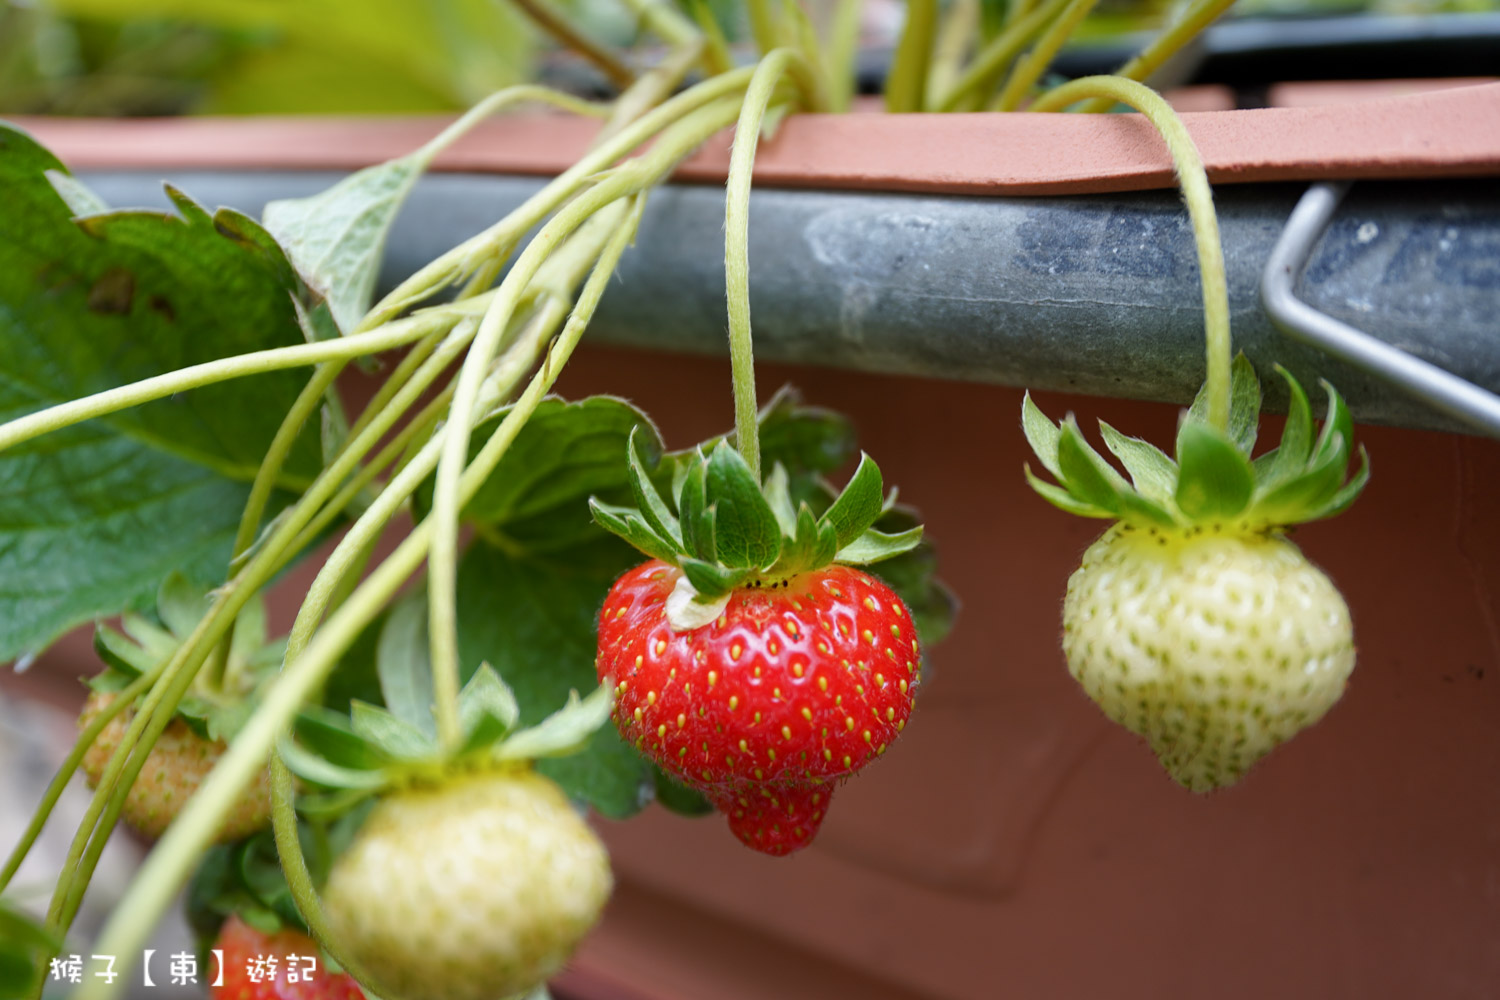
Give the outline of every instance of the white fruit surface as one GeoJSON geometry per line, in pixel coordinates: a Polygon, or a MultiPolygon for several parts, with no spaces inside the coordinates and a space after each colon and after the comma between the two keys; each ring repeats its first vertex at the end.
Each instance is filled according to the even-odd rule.
{"type": "Polygon", "coordinates": [[[336,862],[325,888],[325,905],[335,940],[393,994],[407,1000],[496,1000],[523,992],[554,974],[597,920],[613,886],[605,848],[553,782],[525,768],[458,778],[439,788],[402,791],[382,800],[368,817],[350,849],[336,862]]]}
{"type": "Polygon", "coordinates": [[[1164,532],[1118,524],[1093,543],[1069,581],[1064,610],[1064,648],[1071,673],[1111,719],[1145,738],[1173,778],[1196,792],[1233,784],[1264,754],[1322,717],[1341,696],[1355,661],[1349,608],[1335,587],[1291,542],[1276,534],[1243,534],[1209,527],[1164,532]]]}

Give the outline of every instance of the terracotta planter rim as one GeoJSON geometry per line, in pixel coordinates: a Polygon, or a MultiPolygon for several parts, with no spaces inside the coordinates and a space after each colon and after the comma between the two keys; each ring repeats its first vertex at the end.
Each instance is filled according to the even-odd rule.
{"type": "MultiPolygon", "coordinates": [[[[1014,114],[939,115],[801,115],[788,119],[773,140],[762,144],[756,167],[756,183],[770,186],[973,195],[1065,195],[1174,187],[1171,163],[1155,130],[1139,115],[1014,114]]],[[[1500,173],[1500,82],[1329,105],[1183,113],[1214,183],[1495,176],[1500,173]]],[[[75,170],[353,170],[402,155],[434,134],[448,117],[290,117],[109,120],[14,118],[75,170]]],[[[590,120],[545,113],[524,113],[488,121],[438,159],[435,170],[553,176],[578,159],[598,126],[590,120]]],[[[676,180],[722,184],[728,166],[728,132],[713,138],[679,169],[676,180]]]]}

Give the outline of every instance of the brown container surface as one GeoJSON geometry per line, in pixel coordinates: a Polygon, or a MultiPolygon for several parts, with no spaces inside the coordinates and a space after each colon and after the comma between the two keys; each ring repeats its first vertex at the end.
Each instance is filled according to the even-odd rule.
{"type": "MultiPolygon", "coordinates": [[[[756,182],[780,186],[988,195],[1054,195],[1173,187],[1171,162],[1156,131],[1139,115],[1015,114],[794,115],[758,153],[756,182]]],[[[1184,113],[1184,119],[1216,183],[1351,178],[1426,178],[1500,174],[1500,82],[1332,105],[1184,113]]],[[[315,118],[188,118],[123,121],[17,118],[73,169],[355,169],[404,154],[437,132],[446,118],[387,119],[315,118]]],[[[598,127],[592,120],[549,114],[523,114],[487,121],[438,160],[439,170],[555,175],[576,161],[598,127]]],[[[679,169],[678,179],[721,184],[729,161],[728,132],[711,140],[679,169]]]]}

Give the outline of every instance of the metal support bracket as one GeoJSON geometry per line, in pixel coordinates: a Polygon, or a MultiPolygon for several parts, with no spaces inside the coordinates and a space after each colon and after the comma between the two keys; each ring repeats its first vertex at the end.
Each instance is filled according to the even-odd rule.
{"type": "Polygon", "coordinates": [[[1314,308],[1296,296],[1294,288],[1316,244],[1350,186],[1346,183],[1319,183],[1308,189],[1295,207],[1267,261],[1261,284],[1261,299],[1268,316],[1284,332],[1391,383],[1412,396],[1487,435],[1500,437],[1500,397],[1314,308]]]}

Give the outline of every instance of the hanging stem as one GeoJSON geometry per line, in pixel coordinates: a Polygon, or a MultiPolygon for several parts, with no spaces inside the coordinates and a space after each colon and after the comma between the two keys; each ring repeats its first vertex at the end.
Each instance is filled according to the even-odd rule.
{"type": "Polygon", "coordinates": [[[1056,111],[1084,99],[1097,98],[1128,105],[1141,112],[1163,137],[1172,157],[1193,229],[1199,262],[1205,323],[1209,423],[1221,430],[1227,430],[1229,421],[1231,348],[1227,286],[1221,240],[1211,190],[1199,152],[1182,121],[1164,99],[1144,84],[1115,77],[1098,76],[1077,79],[1043,95],[1032,105],[1035,111],[1056,111]]]}
{"type": "Polygon", "coordinates": [[[610,48],[594,40],[542,0],[511,0],[515,5],[540,27],[564,45],[594,64],[617,88],[628,88],[635,80],[635,74],[610,48]]]}
{"type": "Polygon", "coordinates": [[[749,293],[748,243],[749,204],[753,167],[762,122],[775,87],[786,72],[803,61],[798,50],[784,48],[773,51],[761,61],[748,87],[736,125],[727,182],[725,236],[726,290],[737,446],[756,481],[761,479],[757,416],[758,410],[755,380],[749,293]]]}

